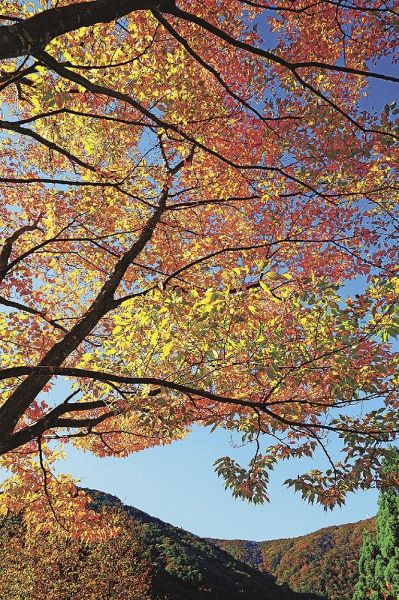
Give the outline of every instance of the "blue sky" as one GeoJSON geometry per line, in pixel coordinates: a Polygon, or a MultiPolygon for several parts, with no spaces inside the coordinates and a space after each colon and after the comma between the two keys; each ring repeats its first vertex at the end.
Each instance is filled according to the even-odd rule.
{"type": "Polygon", "coordinates": [[[253,448],[233,448],[230,444],[230,433],[223,431],[211,432],[203,428],[196,427],[187,437],[168,446],[149,449],[124,459],[114,458],[96,458],[89,454],[74,450],[68,451],[67,461],[59,466],[80,479],[83,486],[99,489],[117,496],[123,501],[163,520],[202,536],[235,539],[263,540],[301,535],[326,526],[356,521],[374,515],[376,511],[377,494],[374,490],[350,495],[345,507],[326,512],[320,506],[306,504],[299,495],[281,485],[284,480],[316,465],[308,459],[302,462],[294,461],[282,464],[272,473],[270,489],[270,503],[256,506],[240,500],[233,499],[213,470],[213,462],[222,455],[229,454],[244,464],[252,456],[253,448]]]}

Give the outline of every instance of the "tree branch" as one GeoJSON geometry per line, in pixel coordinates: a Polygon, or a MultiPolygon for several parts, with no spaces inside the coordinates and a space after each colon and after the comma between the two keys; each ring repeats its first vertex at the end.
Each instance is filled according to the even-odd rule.
{"type": "Polygon", "coordinates": [[[156,227],[165,209],[168,190],[166,186],[161,195],[159,205],[145,224],[139,237],[117,262],[111,274],[101,289],[82,319],[58,342],[48,351],[40,362],[38,371],[32,371],[25,381],[18,387],[0,409],[0,438],[5,438],[9,436],[23,413],[40,392],[43,387],[51,378],[51,372],[40,371],[40,367],[51,364],[56,367],[62,364],[67,356],[72,353],[97,325],[103,316],[113,309],[113,298],[115,292],[132,261],[138,256],[151,238],[156,227]]]}
{"type": "Polygon", "coordinates": [[[26,225],[20,228],[7,238],[1,249],[0,254],[0,282],[3,280],[9,268],[9,260],[13,247],[14,243],[25,233],[29,231],[37,230],[39,228],[38,225],[41,215],[40,215],[32,225],[26,225]]]}
{"type": "MultiPolygon", "coordinates": [[[[117,375],[111,373],[68,367],[58,367],[40,366],[36,367],[23,366],[4,369],[0,372],[0,380],[27,375],[31,375],[38,372],[49,380],[53,375],[76,377],[98,381],[121,383],[128,385],[153,385],[182,393],[190,397],[204,398],[218,403],[249,408],[256,412],[260,411],[287,428],[302,429],[315,433],[319,430],[335,432],[354,433],[364,436],[390,436],[398,434],[399,430],[361,429],[317,422],[312,423],[289,419],[271,410],[267,401],[258,402],[220,395],[210,391],[155,377],[136,377],[117,375]]],[[[105,407],[105,403],[100,400],[86,403],[61,404],[34,425],[9,435],[7,439],[3,438],[0,444],[0,455],[18,447],[50,429],[59,428],[79,428],[92,427],[119,413],[115,410],[109,411],[99,416],[80,419],[68,418],[57,418],[61,415],[69,412],[89,410],[105,407]]]]}
{"type": "Polygon", "coordinates": [[[0,27],[0,59],[4,59],[32,54],[45,48],[50,41],[66,33],[85,27],[89,27],[99,23],[108,23],[116,20],[130,13],[141,10],[154,10],[165,12],[173,10],[175,3],[171,0],[94,0],[87,2],[75,3],[43,11],[29,18],[7,26],[0,27]]]}

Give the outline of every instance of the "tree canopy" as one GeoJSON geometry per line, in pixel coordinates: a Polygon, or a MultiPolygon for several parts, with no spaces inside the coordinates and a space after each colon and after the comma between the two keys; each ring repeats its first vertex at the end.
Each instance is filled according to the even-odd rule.
{"type": "Polygon", "coordinates": [[[267,498],[268,472],[278,460],[323,453],[327,470],[315,469],[287,482],[309,499],[330,507],[343,502],[347,492],[376,485],[385,476],[381,464],[386,444],[398,435],[398,354],[392,342],[399,332],[397,171],[398,109],[393,101],[377,112],[366,102],[370,85],[399,83],[390,66],[396,61],[398,23],[395,2],[371,1],[300,0],[273,4],[249,0],[94,0],[87,2],[2,1],[0,38],[2,113],[0,124],[3,160],[0,175],[2,245],[0,251],[1,356],[0,437],[1,464],[11,472],[1,497],[2,511],[28,504],[30,512],[67,510],[70,495],[84,509],[85,499],[67,476],[56,480],[50,470],[66,442],[101,456],[121,456],[183,437],[194,424],[230,429],[255,446],[252,461],[244,468],[226,455],[215,466],[235,495],[259,502],[267,498]],[[327,445],[338,437],[343,452],[338,462],[327,445]]]}

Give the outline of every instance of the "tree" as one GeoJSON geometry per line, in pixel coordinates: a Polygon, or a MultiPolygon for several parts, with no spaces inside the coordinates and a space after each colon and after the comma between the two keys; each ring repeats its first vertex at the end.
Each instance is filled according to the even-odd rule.
{"type": "Polygon", "coordinates": [[[359,598],[364,598],[368,591],[373,590],[374,583],[374,579],[373,575],[375,571],[375,556],[377,551],[376,544],[372,537],[366,531],[364,534],[363,543],[360,551],[359,564],[359,577],[355,587],[354,600],[359,600],[359,598]]]}
{"type": "Polygon", "coordinates": [[[377,529],[375,538],[365,533],[359,561],[359,577],[355,589],[353,600],[363,600],[368,597],[374,600],[397,600],[399,593],[399,488],[398,484],[399,462],[399,451],[394,449],[390,459],[385,461],[384,466],[395,473],[397,484],[395,488],[382,489],[379,497],[376,524],[377,529]]]}
{"type": "Polygon", "coordinates": [[[268,472],[277,460],[323,452],[329,467],[325,472],[315,469],[289,482],[309,500],[318,499],[326,508],[342,502],[350,490],[370,487],[381,479],[385,443],[398,436],[397,355],[389,342],[398,333],[397,208],[395,202],[398,125],[395,103],[387,104],[381,115],[367,109],[362,101],[371,82],[399,83],[399,79],[378,66],[394,58],[397,16],[391,4],[376,0],[367,4],[301,0],[289,5],[237,0],[229,1],[95,0],[87,2],[19,2],[3,2],[0,55],[3,59],[1,91],[3,95],[1,187],[3,242],[0,252],[2,383],[0,414],[0,449],[3,466],[12,471],[2,494],[3,511],[28,505],[28,513],[78,514],[67,501],[78,492],[67,477],[57,484],[49,467],[60,456],[56,444],[70,443],[102,456],[124,455],[152,445],[168,443],[184,435],[194,423],[230,429],[254,445],[254,457],[247,469],[225,456],[215,466],[235,495],[259,502],[267,497],[268,472]],[[329,455],[328,437],[341,437],[343,453],[339,463],[329,455]],[[348,280],[365,282],[364,291],[343,301],[348,280]]]}
{"type": "Polygon", "coordinates": [[[17,598],[23,600],[30,598],[41,600],[47,599],[84,597],[89,598],[115,598],[128,597],[132,600],[151,600],[150,589],[154,575],[150,561],[142,557],[143,550],[140,539],[141,531],[140,525],[120,513],[107,509],[107,521],[118,523],[119,534],[101,542],[82,543],[76,540],[67,539],[55,531],[48,534],[35,534],[25,533],[24,528],[17,519],[0,522],[1,573],[0,592],[3,598],[17,598]]]}

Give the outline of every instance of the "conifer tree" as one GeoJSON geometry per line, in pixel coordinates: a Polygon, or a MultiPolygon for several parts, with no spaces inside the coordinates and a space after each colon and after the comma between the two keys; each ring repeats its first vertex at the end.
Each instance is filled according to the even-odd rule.
{"type": "Polygon", "coordinates": [[[393,449],[392,453],[386,463],[385,471],[392,477],[393,486],[382,489],[379,497],[376,527],[376,536],[372,537],[367,531],[365,534],[359,560],[359,577],[355,589],[353,600],[398,600],[399,596],[399,486],[397,485],[399,469],[399,453],[398,449],[393,449]]]}

